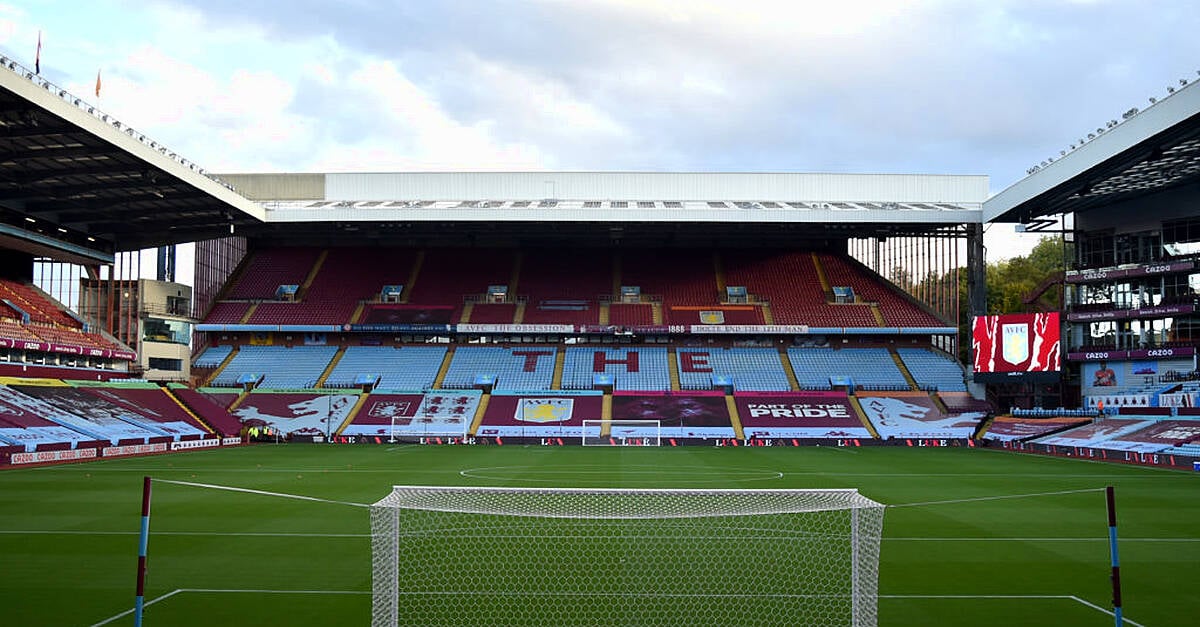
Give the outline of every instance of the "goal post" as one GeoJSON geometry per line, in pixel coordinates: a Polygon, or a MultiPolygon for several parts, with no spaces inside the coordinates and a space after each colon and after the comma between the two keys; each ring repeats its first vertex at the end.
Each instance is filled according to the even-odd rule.
{"type": "Polygon", "coordinates": [[[721,490],[510,488],[399,486],[371,507],[373,582],[373,627],[408,625],[687,625],[708,624],[757,626],[788,625],[874,627],[877,623],[878,565],[884,506],[852,490],[721,490]]]}
{"type": "Polygon", "coordinates": [[[661,421],[655,420],[608,420],[586,419],[582,421],[582,445],[587,446],[661,446],[661,421]]]}

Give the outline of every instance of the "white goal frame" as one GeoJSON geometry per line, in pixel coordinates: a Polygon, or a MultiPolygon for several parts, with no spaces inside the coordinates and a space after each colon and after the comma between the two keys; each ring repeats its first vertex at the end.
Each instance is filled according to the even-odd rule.
{"type": "Polygon", "coordinates": [[[661,446],[661,420],[614,420],[584,419],[582,429],[581,442],[583,446],[661,446]]]}
{"type": "Polygon", "coordinates": [[[817,490],[513,488],[489,487],[395,486],[390,494],[371,506],[372,550],[372,626],[547,625],[645,624],[678,627],[700,624],[735,624],[748,626],[877,627],[878,568],[884,506],[850,489],[817,490]]]}

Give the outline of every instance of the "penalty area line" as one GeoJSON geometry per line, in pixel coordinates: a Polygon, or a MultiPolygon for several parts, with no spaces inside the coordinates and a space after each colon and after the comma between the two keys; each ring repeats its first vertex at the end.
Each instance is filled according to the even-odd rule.
{"type": "MultiPolygon", "coordinates": [[[[935,600],[942,599],[949,600],[954,599],[975,600],[1070,600],[1110,616],[1114,616],[1114,612],[1074,595],[946,595],[910,595],[880,594],[879,599],[928,599],[935,600]]],[[[1144,627],[1146,626],[1124,616],[1123,621],[1137,627],[1144,627]]]]}

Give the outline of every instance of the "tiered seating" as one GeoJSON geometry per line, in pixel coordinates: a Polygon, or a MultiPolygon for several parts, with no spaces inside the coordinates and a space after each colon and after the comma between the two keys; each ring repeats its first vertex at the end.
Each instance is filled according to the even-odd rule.
{"type": "Polygon", "coordinates": [[[446,346],[418,346],[394,347],[354,346],[347,349],[322,386],[328,388],[353,388],[356,376],[378,374],[380,378],[378,389],[414,390],[427,389],[433,385],[447,350],[446,346]]]}
{"type": "Polygon", "coordinates": [[[887,350],[882,348],[829,349],[825,348],[800,348],[792,347],[787,350],[795,374],[801,389],[830,389],[831,377],[849,379],[857,388],[875,390],[908,390],[909,386],[887,350]]]}
{"type": "Polygon", "coordinates": [[[10,320],[0,320],[0,337],[21,340],[40,341],[39,337],[28,330],[27,326],[10,320]]]}
{"type": "Polygon", "coordinates": [[[413,251],[406,249],[382,248],[334,248],[329,250],[324,261],[312,282],[295,303],[264,303],[259,305],[248,321],[254,324],[343,324],[349,322],[360,302],[375,298],[384,285],[402,285],[408,280],[414,256],[413,251]]]}
{"type": "Polygon", "coordinates": [[[790,387],[778,351],[768,348],[752,348],[736,347],[711,349],[691,348],[680,348],[677,352],[681,388],[685,390],[705,390],[711,388],[711,380],[714,375],[731,377],[736,391],[789,391],[790,387]]]}
{"type": "Polygon", "coordinates": [[[870,275],[844,257],[830,254],[820,254],[818,256],[831,286],[850,286],[863,300],[878,302],[882,314],[888,326],[914,327],[936,327],[947,326],[944,321],[921,310],[899,294],[882,278],[875,275],[870,275]]]}
{"type": "Polygon", "coordinates": [[[482,303],[474,305],[470,318],[470,323],[485,324],[512,324],[513,322],[516,309],[516,305],[512,303],[482,303]]]}
{"type": "Polygon", "coordinates": [[[555,349],[551,347],[522,347],[518,348],[467,346],[457,348],[442,384],[442,388],[463,389],[474,387],[476,375],[495,375],[495,390],[547,390],[551,388],[555,365],[555,349]]]}
{"type": "MultiPolygon", "coordinates": [[[[485,294],[489,285],[508,285],[512,279],[514,250],[470,249],[437,249],[427,251],[415,286],[410,286],[408,302],[414,304],[439,305],[452,305],[461,309],[465,297],[485,294]]],[[[454,321],[459,320],[456,313],[454,321]]]]}
{"type": "Polygon", "coordinates": [[[40,447],[51,447],[63,445],[74,447],[78,442],[103,439],[98,433],[89,433],[70,428],[50,419],[64,413],[4,385],[0,385],[0,441],[7,444],[24,446],[26,451],[31,452],[40,447]]]}
{"type": "Polygon", "coordinates": [[[856,305],[828,305],[810,252],[797,251],[759,251],[741,250],[727,252],[723,257],[727,285],[745,286],[748,292],[763,300],[770,300],[774,321],[778,324],[805,324],[818,327],[874,327],[878,325],[869,307],[856,305]]]}
{"type": "Polygon", "coordinates": [[[225,295],[225,299],[274,299],[279,285],[302,285],[321,251],[315,248],[274,248],[255,251],[246,262],[241,276],[225,295]]]}
{"type": "Polygon", "coordinates": [[[213,381],[213,385],[227,387],[238,385],[238,379],[244,374],[264,375],[260,387],[267,388],[311,388],[337,352],[337,346],[298,346],[289,348],[270,346],[243,346],[226,367],[213,381]]]}
{"type": "Polygon", "coordinates": [[[136,419],[140,415],[130,410],[118,407],[74,388],[59,385],[53,386],[26,386],[10,386],[11,391],[24,395],[22,405],[29,411],[97,439],[117,444],[123,440],[129,443],[146,443],[150,438],[168,435],[166,430],[142,423],[136,419]]]}
{"type": "Polygon", "coordinates": [[[242,427],[241,422],[222,407],[202,393],[185,387],[178,387],[172,386],[172,393],[192,411],[223,436],[235,436],[239,434],[242,427]]]}
{"type": "Polygon", "coordinates": [[[653,324],[653,310],[651,304],[639,304],[611,303],[609,309],[609,324],[619,326],[644,326],[653,324]]]}
{"type": "Polygon", "coordinates": [[[614,389],[632,391],[665,391],[671,389],[668,353],[666,347],[616,348],[568,347],[566,352],[562,381],[563,389],[593,389],[593,376],[597,374],[611,375],[614,379],[614,389]]]}
{"type": "Polygon", "coordinates": [[[115,348],[114,344],[110,343],[101,336],[93,333],[85,333],[77,328],[62,327],[45,324],[31,324],[26,326],[27,330],[36,335],[44,342],[75,345],[87,347],[108,349],[115,348]]]}
{"type": "Polygon", "coordinates": [[[232,345],[222,345],[220,346],[210,346],[194,360],[193,367],[198,368],[217,368],[229,356],[233,349],[232,345]]]}
{"type": "Polygon", "coordinates": [[[250,302],[217,302],[206,317],[205,322],[211,324],[238,324],[252,305],[250,302]]]}
{"type": "Polygon", "coordinates": [[[135,410],[141,415],[157,423],[187,425],[197,432],[209,431],[173,399],[169,396],[167,392],[155,384],[122,384],[103,387],[80,388],[85,392],[104,399],[111,403],[135,410]]]}
{"type": "Polygon", "coordinates": [[[528,299],[522,322],[530,324],[549,323],[577,324],[598,324],[598,297],[612,294],[612,259],[609,254],[577,249],[540,249],[526,252],[523,259],[517,293],[528,299]],[[582,304],[571,304],[575,300],[582,304]]]}
{"type": "Polygon", "coordinates": [[[58,325],[80,329],[80,323],[69,315],[35,288],[27,284],[9,279],[0,279],[0,298],[8,299],[29,314],[31,321],[58,325]]]}
{"type": "Polygon", "coordinates": [[[951,391],[966,392],[964,373],[959,363],[946,355],[935,353],[926,349],[906,348],[898,348],[897,352],[919,386],[923,389],[934,389],[940,391],[951,391]]]}
{"type": "Polygon", "coordinates": [[[720,299],[718,292],[712,252],[705,250],[701,251],[668,249],[624,250],[622,256],[621,285],[640,286],[643,296],[661,296],[663,303],[675,305],[716,305],[720,299]]]}

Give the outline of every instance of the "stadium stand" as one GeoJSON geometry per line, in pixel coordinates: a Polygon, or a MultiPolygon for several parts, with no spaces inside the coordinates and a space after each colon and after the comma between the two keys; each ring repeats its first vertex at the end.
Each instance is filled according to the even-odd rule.
{"type": "Polygon", "coordinates": [[[200,422],[162,388],[152,383],[137,384],[123,383],[118,384],[81,388],[84,392],[106,400],[111,403],[128,408],[147,418],[156,422],[169,424],[178,423],[189,425],[201,433],[211,432],[209,428],[200,422]]]}
{"type": "Polygon", "coordinates": [[[671,389],[668,352],[664,347],[615,348],[567,347],[566,352],[561,386],[565,389],[594,389],[594,375],[611,375],[614,381],[614,389],[629,391],[666,391],[671,389]]]}
{"type": "Polygon", "coordinates": [[[790,386],[778,351],[771,348],[734,347],[730,348],[679,348],[677,354],[681,390],[711,390],[714,376],[730,377],[734,388],[739,391],[790,391],[790,386]]]}
{"type": "Polygon", "coordinates": [[[228,300],[239,299],[250,299],[271,300],[275,298],[278,288],[282,285],[299,285],[303,283],[318,257],[320,249],[301,247],[293,248],[270,248],[258,250],[249,255],[242,265],[240,276],[223,297],[228,300]]]}
{"type": "Polygon", "coordinates": [[[727,252],[724,256],[726,284],[746,287],[748,293],[758,300],[769,301],[775,323],[781,324],[806,324],[819,327],[873,327],[878,325],[869,308],[864,306],[830,305],[824,292],[811,253],[803,251],[738,250],[727,252]]]}
{"type": "Polygon", "coordinates": [[[622,254],[620,284],[627,286],[639,286],[643,297],[660,297],[663,304],[684,305],[716,305],[720,299],[718,292],[712,252],[707,250],[665,249],[649,250],[625,250],[622,254]]]}
{"type": "Polygon", "coordinates": [[[217,302],[205,318],[205,322],[212,324],[236,324],[240,322],[253,304],[249,302],[217,302]]]}
{"type": "Polygon", "coordinates": [[[483,297],[489,285],[509,285],[513,274],[515,251],[508,249],[456,249],[435,249],[426,251],[416,284],[408,287],[408,302],[414,304],[455,306],[456,310],[453,320],[458,322],[458,312],[468,297],[483,297]]]}
{"type": "Polygon", "coordinates": [[[443,389],[468,389],[474,387],[477,375],[495,376],[495,390],[550,390],[554,374],[556,349],[552,347],[522,347],[516,348],[469,346],[457,347],[442,384],[443,389]]]}
{"type": "Polygon", "coordinates": [[[530,324],[559,323],[566,324],[599,324],[599,297],[611,295],[613,290],[612,271],[613,263],[611,255],[588,250],[564,249],[533,249],[524,253],[516,294],[525,298],[527,302],[522,322],[530,324]]]}
{"type": "Polygon", "coordinates": [[[609,312],[609,321],[611,325],[622,326],[637,326],[652,325],[654,321],[652,304],[610,303],[609,312]]]}
{"type": "Polygon", "coordinates": [[[371,346],[353,346],[347,348],[322,386],[326,388],[354,388],[356,378],[365,375],[379,375],[378,389],[418,390],[432,387],[447,351],[446,346],[417,346],[395,347],[371,346]]]}
{"type": "Polygon", "coordinates": [[[248,321],[253,324],[342,324],[350,322],[360,302],[377,298],[383,285],[402,285],[408,280],[415,253],[407,249],[383,248],[329,248],[311,284],[300,292],[297,302],[276,302],[260,304],[248,321]]]}
{"type": "Polygon", "coordinates": [[[242,346],[238,353],[214,379],[212,385],[220,387],[231,387],[240,385],[239,380],[243,375],[255,375],[263,377],[259,386],[267,388],[312,388],[339,349],[335,346],[297,346],[293,347],[261,346],[242,346]]]}
{"type": "Polygon", "coordinates": [[[886,348],[864,348],[842,349],[789,347],[788,352],[794,373],[801,388],[817,390],[830,389],[835,379],[843,379],[853,384],[855,388],[871,390],[908,390],[909,386],[886,348]]]}
{"type": "Polygon", "coordinates": [[[895,350],[921,389],[952,392],[966,392],[965,374],[961,366],[950,356],[925,349],[907,348],[899,348],[895,350]]]}
{"type": "Polygon", "coordinates": [[[231,353],[234,348],[230,345],[221,345],[217,346],[211,346],[207,348],[197,357],[193,360],[193,367],[198,368],[215,368],[225,361],[231,353]]]}
{"type": "Polygon", "coordinates": [[[189,409],[194,413],[206,424],[223,436],[236,436],[241,432],[242,426],[241,422],[234,417],[221,405],[201,392],[182,386],[171,385],[170,388],[172,393],[189,409]]]}
{"type": "Polygon", "coordinates": [[[946,326],[945,322],[933,315],[925,312],[901,295],[899,291],[881,278],[843,256],[822,253],[817,256],[824,269],[831,286],[850,286],[862,300],[879,303],[881,312],[887,326],[910,327],[937,327],[946,326]]]}
{"type": "Polygon", "coordinates": [[[516,305],[512,303],[480,303],[473,306],[470,318],[470,323],[487,324],[513,324],[516,311],[516,305]]]}

